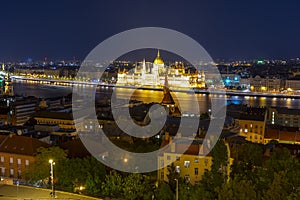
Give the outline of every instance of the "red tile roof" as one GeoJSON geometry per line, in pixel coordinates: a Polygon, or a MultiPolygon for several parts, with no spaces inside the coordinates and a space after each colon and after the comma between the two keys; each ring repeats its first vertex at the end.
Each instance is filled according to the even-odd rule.
{"type": "Polygon", "coordinates": [[[29,137],[12,135],[13,134],[9,135],[0,135],[0,152],[16,154],[33,156],[37,153],[37,149],[41,147],[49,148],[51,145],[48,144],[40,141],[38,139],[29,137]]]}

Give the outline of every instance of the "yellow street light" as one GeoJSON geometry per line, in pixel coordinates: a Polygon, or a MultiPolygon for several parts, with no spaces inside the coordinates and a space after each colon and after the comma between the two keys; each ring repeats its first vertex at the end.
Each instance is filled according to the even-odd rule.
{"type": "Polygon", "coordinates": [[[52,188],[51,197],[54,198],[55,197],[54,186],[54,171],[53,166],[55,165],[55,161],[54,163],[53,159],[50,159],[49,161],[51,169],[50,167],[50,171],[51,183],[52,188]]]}

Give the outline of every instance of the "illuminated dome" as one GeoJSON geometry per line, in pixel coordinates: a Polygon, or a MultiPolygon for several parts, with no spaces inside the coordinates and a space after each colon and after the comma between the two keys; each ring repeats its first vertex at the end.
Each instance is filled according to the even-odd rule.
{"type": "Polygon", "coordinates": [[[156,64],[164,64],[164,61],[161,59],[159,49],[157,55],[157,56],[154,61],[153,63],[156,64]]]}

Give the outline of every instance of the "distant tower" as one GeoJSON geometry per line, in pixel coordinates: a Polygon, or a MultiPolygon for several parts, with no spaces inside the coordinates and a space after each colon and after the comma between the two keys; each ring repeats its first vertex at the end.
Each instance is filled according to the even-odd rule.
{"type": "Polygon", "coordinates": [[[14,92],[13,87],[9,73],[8,73],[5,81],[4,94],[10,96],[14,96],[14,92]]]}
{"type": "Polygon", "coordinates": [[[153,67],[152,72],[154,76],[154,84],[157,85],[159,80],[159,69],[165,68],[164,67],[164,62],[160,56],[160,52],[158,49],[157,56],[154,61],[153,63],[153,67]]]}
{"type": "Polygon", "coordinates": [[[167,67],[165,74],[165,81],[163,89],[163,95],[164,95],[162,100],[161,105],[165,106],[168,110],[170,115],[175,116],[181,116],[181,115],[180,111],[173,98],[170,92],[168,82],[168,69],[167,67]]]}
{"type": "Polygon", "coordinates": [[[142,73],[146,73],[146,62],[144,58],[143,60],[142,69],[142,73]]]}

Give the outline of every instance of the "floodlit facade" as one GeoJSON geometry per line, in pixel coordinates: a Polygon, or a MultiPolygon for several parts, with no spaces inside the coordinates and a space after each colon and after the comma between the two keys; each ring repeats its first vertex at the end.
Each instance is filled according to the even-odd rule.
{"type": "Polygon", "coordinates": [[[247,110],[242,112],[237,120],[240,128],[239,135],[245,137],[247,141],[249,141],[255,143],[264,143],[264,137],[266,124],[267,118],[267,113],[266,108],[256,108],[248,107],[247,110]]]}
{"type": "Polygon", "coordinates": [[[125,70],[119,70],[117,77],[117,85],[122,86],[132,86],[143,87],[141,86],[150,87],[156,87],[160,88],[163,87],[166,73],[168,77],[169,86],[177,88],[206,88],[205,81],[205,75],[203,71],[201,73],[195,72],[195,73],[188,71],[187,73],[185,70],[184,64],[180,62],[176,62],[175,65],[170,66],[166,66],[163,60],[160,56],[159,49],[157,55],[153,63],[144,61],[141,63],[135,65],[134,69],[129,71],[125,70]]]}
{"type": "MultiPolygon", "coordinates": [[[[197,184],[202,178],[205,172],[211,170],[212,161],[212,157],[208,151],[209,143],[205,144],[204,145],[203,140],[199,139],[189,138],[184,138],[184,140],[193,140],[191,144],[189,143],[192,141],[186,142],[188,143],[180,142],[181,143],[172,142],[172,137],[170,137],[168,133],[166,133],[162,146],[170,144],[170,148],[160,153],[158,157],[158,181],[168,181],[169,167],[173,165],[176,173],[177,173],[188,182],[192,184],[197,184]],[[182,149],[186,149],[185,153],[181,154],[182,149]],[[173,160],[175,160],[172,164],[168,164],[173,160]]],[[[230,167],[233,161],[230,157],[230,150],[228,145],[226,144],[228,152],[228,165],[221,170],[229,177],[230,171],[230,167]]]]}

